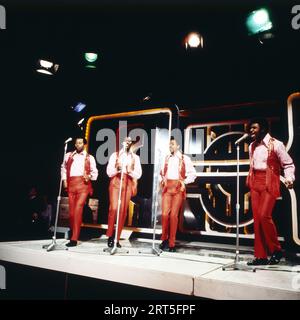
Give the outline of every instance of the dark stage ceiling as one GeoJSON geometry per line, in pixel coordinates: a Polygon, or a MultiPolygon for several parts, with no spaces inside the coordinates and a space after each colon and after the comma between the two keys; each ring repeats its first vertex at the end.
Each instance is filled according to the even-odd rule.
{"type": "MultiPolygon", "coordinates": [[[[291,23],[293,15],[291,11],[295,1],[92,1],[0,1],[6,9],[6,30],[0,30],[0,58],[2,131],[7,143],[7,151],[11,156],[13,165],[22,168],[12,176],[17,182],[19,174],[26,181],[32,176],[42,179],[50,176],[49,166],[53,163],[52,173],[56,170],[62,141],[66,138],[74,120],[70,107],[79,101],[86,102],[89,115],[143,107],[142,97],[150,94],[152,98],[147,104],[158,106],[176,104],[182,109],[263,100],[285,99],[288,94],[299,89],[300,30],[293,30],[291,23]],[[257,38],[248,36],[245,24],[246,14],[266,4],[270,11],[274,27],[274,38],[260,43],[257,38]],[[49,58],[61,65],[56,75],[51,77],[35,72],[36,63],[39,58],[49,58]],[[187,51],[183,45],[183,38],[189,31],[198,31],[203,36],[204,46],[202,50],[187,51]],[[84,68],[83,53],[87,51],[97,51],[99,55],[97,69],[84,68]]],[[[3,171],[2,176],[8,179],[9,173],[3,171]]]]}

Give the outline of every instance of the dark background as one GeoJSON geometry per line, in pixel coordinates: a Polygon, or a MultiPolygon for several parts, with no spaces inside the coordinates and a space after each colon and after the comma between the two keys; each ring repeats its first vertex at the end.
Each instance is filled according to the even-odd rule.
{"type": "Polygon", "coordinates": [[[7,30],[0,30],[1,120],[2,145],[1,160],[1,173],[3,205],[0,210],[2,235],[12,228],[17,214],[22,212],[22,201],[29,185],[35,184],[46,194],[55,200],[59,182],[59,168],[62,158],[64,140],[75,133],[77,120],[88,115],[108,113],[121,110],[126,111],[143,107],[177,104],[180,109],[198,108],[206,106],[279,99],[286,99],[289,94],[299,89],[300,62],[300,30],[293,30],[291,26],[292,15],[291,10],[296,1],[110,1],[48,1],[0,1],[6,7],[7,21],[7,30]],[[271,11],[275,37],[261,45],[256,37],[248,37],[245,25],[246,14],[266,4],[271,11]],[[183,38],[189,31],[199,31],[204,37],[204,50],[186,51],[183,45],[183,38]],[[38,58],[52,59],[60,65],[58,73],[53,77],[37,73],[35,69],[38,58]],[[97,51],[99,55],[97,69],[84,68],[83,54],[87,51],[97,51]],[[75,114],[71,108],[79,101],[85,102],[87,107],[83,114],[75,114]],[[148,103],[142,102],[142,98],[150,94],[152,98],[148,103]]]}

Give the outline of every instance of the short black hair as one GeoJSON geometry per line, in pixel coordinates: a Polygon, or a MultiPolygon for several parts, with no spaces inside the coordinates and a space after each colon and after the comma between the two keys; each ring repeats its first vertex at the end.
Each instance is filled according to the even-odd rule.
{"type": "Polygon", "coordinates": [[[258,117],[254,118],[252,118],[248,123],[247,127],[247,131],[249,132],[252,125],[252,124],[256,123],[259,124],[259,125],[261,132],[268,133],[269,131],[269,124],[266,118],[258,117]]]}
{"type": "Polygon", "coordinates": [[[85,146],[87,143],[87,141],[85,137],[81,136],[76,136],[74,139],[75,144],[77,139],[82,139],[83,141],[85,146]]]}

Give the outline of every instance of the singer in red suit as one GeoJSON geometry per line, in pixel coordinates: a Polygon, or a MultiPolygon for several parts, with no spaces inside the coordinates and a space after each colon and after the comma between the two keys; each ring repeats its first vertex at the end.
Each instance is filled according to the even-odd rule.
{"type": "Polygon", "coordinates": [[[162,194],[162,234],[161,238],[162,242],[160,245],[160,249],[165,250],[169,245],[169,252],[176,252],[175,242],[178,222],[179,211],[186,196],[186,189],[185,185],[193,182],[196,178],[196,171],[189,157],[183,154],[179,151],[180,147],[175,139],[172,136],[169,145],[170,154],[166,156],[160,173],[162,194]]]}
{"type": "Polygon", "coordinates": [[[130,137],[126,137],[124,141],[122,150],[118,152],[114,152],[110,157],[107,169],[107,174],[110,178],[109,191],[109,195],[110,201],[108,217],[108,229],[106,234],[108,237],[108,247],[113,247],[114,243],[114,227],[117,217],[119,193],[121,186],[121,200],[119,214],[119,219],[117,235],[117,248],[121,247],[119,241],[122,230],[126,220],[129,203],[132,196],[136,195],[137,191],[137,180],[142,176],[142,170],[139,156],[134,153],[132,149],[133,145],[132,139],[130,137]],[[123,176],[122,187],[121,185],[121,171],[123,171],[123,176]]]}
{"type": "Polygon", "coordinates": [[[86,152],[84,148],[86,144],[86,139],[80,137],[75,139],[75,151],[67,153],[61,167],[61,173],[64,187],[68,193],[69,203],[69,212],[71,232],[72,236],[69,243],[65,245],[69,247],[76,246],[78,241],[82,219],[83,209],[88,196],[88,195],[92,195],[93,190],[92,189],[91,180],[96,180],[98,175],[98,171],[96,167],[96,163],[94,157],[86,152]]]}
{"type": "Polygon", "coordinates": [[[249,145],[250,169],[247,179],[247,184],[250,189],[252,209],[254,221],[254,231],[255,235],[254,248],[254,253],[255,259],[248,262],[248,265],[255,265],[278,264],[283,255],[281,247],[278,240],[276,227],[272,219],[272,213],[277,199],[280,195],[280,175],[281,169],[283,169],[285,180],[285,184],[287,188],[293,188],[293,183],[295,179],[295,167],[292,159],[287,152],[282,142],[272,137],[269,133],[269,129],[267,120],[262,118],[251,119],[248,125],[248,129],[251,139],[255,140],[249,145]],[[268,253],[271,257],[268,261],[268,253]]]}

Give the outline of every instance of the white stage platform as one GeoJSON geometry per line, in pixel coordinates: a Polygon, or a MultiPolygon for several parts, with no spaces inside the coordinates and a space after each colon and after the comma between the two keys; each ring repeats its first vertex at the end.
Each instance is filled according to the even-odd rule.
{"type": "MultiPolygon", "coordinates": [[[[102,251],[106,246],[106,239],[95,239],[66,250],[55,250],[47,253],[41,246],[50,243],[50,240],[6,242],[0,242],[0,260],[8,262],[88,277],[142,287],[202,298],[217,299],[277,299],[282,300],[289,299],[300,300],[300,266],[289,266],[285,264],[258,269],[256,272],[246,271],[222,271],[222,266],[233,262],[234,254],[223,248],[211,250],[208,244],[198,244],[199,248],[193,249],[181,250],[177,253],[164,252],[159,256],[144,254],[139,254],[139,250],[151,247],[149,240],[132,242],[126,241],[120,241],[124,248],[129,248],[129,254],[119,254],[111,255],[102,251]]],[[[240,259],[246,260],[252,256],[248,254],[243,254],[240,259]]],[[[57,243],[63,244],[68,241],[61,239],[57,243]]]]}

